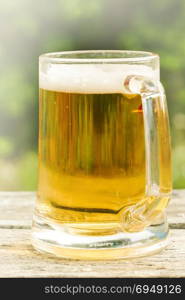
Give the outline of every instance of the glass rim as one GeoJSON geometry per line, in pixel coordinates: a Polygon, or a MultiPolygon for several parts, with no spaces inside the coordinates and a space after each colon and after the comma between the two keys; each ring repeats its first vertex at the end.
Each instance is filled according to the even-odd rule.
{"type": "Polygon", "coordinates": [[[45,53],[40,55],[39,58],[40,61],[45,60],[52,63],[59,63],[57,64],[64,63],[117,63],[134,62],[138,63],[138,62],[142,63],[143,62],[150,62],[156,59],[159,59],[159,55],[155,53],[146,51],[121,50],[79,50],[75,51],[62,51],[45,53]],[[95,57],[99,55],[101,57],[95,57]]]}

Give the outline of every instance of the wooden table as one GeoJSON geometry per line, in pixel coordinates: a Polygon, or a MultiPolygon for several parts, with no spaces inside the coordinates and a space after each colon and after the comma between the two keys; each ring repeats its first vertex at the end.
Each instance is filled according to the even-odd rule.
{"type": "Polygon", "coordinates": [[[166,277],[185,277],[185,190],[176,190],[173,194],[173,198],[168,208],[168,215],[171,231],[171,242],[167,248],[160,253],[150,257],[127,261],[103,261],[99,262],[85,261],[74,261],[50,257],[39,253],[34,250],[30,243],[30,231],[35,195],[33,192],[0,192],[0,277],[76,277],[166,277]]]}

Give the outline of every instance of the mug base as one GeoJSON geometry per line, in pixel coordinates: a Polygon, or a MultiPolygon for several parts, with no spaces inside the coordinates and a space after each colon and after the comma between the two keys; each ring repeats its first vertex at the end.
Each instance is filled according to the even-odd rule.
{"type": "MultiPolygon", "coordinates": [[[[154,254],[160,251],[168,245],[168,224],[164,216],[162,223],[152,225],[139,232],[127,232],[113,230],[108,233],[108,230],[104,228],[104,224],[102,224],[102,232],[97,234],[92,234],[89,230],[89,234],[83,230],[83,226],[78,226],[75,231],[76,224],[59,224],[40,216],[34,215],[34,218],[32,232],[32,244],[38,251],[53,255],[62,258],[86,260],[95,260],[128,259],[146,256],[154,254]]],[[[101,229],[100,223],[99,225],[101,229]]]]}

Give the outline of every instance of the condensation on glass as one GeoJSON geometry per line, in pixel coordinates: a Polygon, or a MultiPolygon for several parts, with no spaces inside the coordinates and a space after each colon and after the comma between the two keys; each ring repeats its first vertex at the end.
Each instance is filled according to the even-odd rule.
{"type": "Polygon", "coordinates": [[[39,133],[39,169],[38,192],[33,221],[32,240],[36,249],[54,254],[62,257],[86,259],[105,259],[128,258],[151,254],[166,246],[168,239],[168,226],[165,215],[165,209],[170,198],[171,190],[171,152],[168,115],[164,91],[159,78],[159,55],[147,52],[125,51],[74,51],[44,54],[40,56],[39,133]]]}

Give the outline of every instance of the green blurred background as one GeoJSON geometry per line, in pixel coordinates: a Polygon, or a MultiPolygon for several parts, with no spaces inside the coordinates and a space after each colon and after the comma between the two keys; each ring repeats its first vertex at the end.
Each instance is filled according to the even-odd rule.
{"type": "Polygon", "coordinates": [[[157,52],[161,58],[161,79],[166,90],[169,110],[172,136],[173,154],[174,188],[185,188],[185,0],[179,0],[74,0],[16,0],[12,1],[0,0],[0,135],[0,190],[36,190],[37,178],[37,143],[38,121],[38,57],[41,53],[54,51],[88,49],[119,49],[142,50],[157,52]]]}

